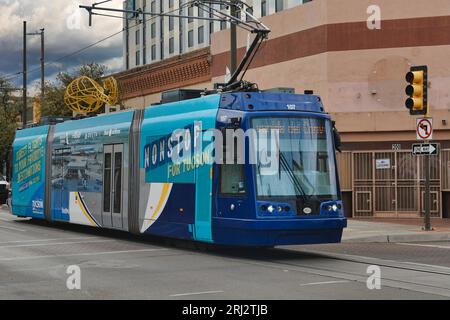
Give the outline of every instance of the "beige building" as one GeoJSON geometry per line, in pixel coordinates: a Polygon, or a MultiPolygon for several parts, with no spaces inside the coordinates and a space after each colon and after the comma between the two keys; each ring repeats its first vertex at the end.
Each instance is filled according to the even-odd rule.
{"type": "MultiPolygon", "coordinates": [[[[410,155],[411,145],[416,141],[416,117],[410,116],[404,104],[405,75],[411,65],[427,65],[429,69],[429,98],[434,127],[433,141],[440,143],[440,155],[432,157],[432,214],[436,217],[448,217],[450,209],[450,59],[450,7],[447,0],[412,1],[408,0],[315,0],[262,18],[272,31],[246,75],[246,80],[257,82],[261,89],[276,87],[294,87],[299,94],[308,88],[321,96],[326,110],[336,121],[344,143],[343,152],[338,155],[347,214],[356,217],[420,217],[423,212],[423,158],[410,155]],[[381,17],[379,28],[375,19],[378,13],[381,17]]],[[[130,70],[117,76],[123,88],[124,105],[131,107],[143,107],[160,100],[160,91],[178,87],[212,87],[212,83],[224,81],[225,72],[230,60],[229,29],[212,34],[210,47],[152,65],[130,70]],[[176,77],[177,72],[186,78],[176,77]],[[182,72],[183,68],[191,72],[182,72]]],[[[238,35],[239,56],[244,54],[249,35],[241,30],[238,35]]]]}

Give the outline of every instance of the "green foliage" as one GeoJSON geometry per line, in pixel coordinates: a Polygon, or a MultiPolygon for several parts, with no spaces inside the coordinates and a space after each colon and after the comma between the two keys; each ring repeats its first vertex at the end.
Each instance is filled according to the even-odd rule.
{"type": "Polygon", "coordinates": [[[81,76],[87,76],[101,83],[101,80],[108,68],[104,65],[92,62],[93,63],[86,63],[75,69],[75,71],[71,73],[67,72],[60,72],[57,76],[55,82],[46,82],[44,88],[44,98],[41,104],[41,116],[68,116],[72,115],[71,110],[67,108],[64,102],[64,93],[68,85],[75,79],[81,76]]]}
{"type": "Polygon", "coordinates": [[[0,127],[1,131],[0,136],[0,160],[6,159],[14,138],[15,132],[17,125],[18,116],[20,115],[20,110],[21,103],[19,103],[17,99],[10,94],[13,92],[11,84],[7,80],[0,78],[0,127]]]}

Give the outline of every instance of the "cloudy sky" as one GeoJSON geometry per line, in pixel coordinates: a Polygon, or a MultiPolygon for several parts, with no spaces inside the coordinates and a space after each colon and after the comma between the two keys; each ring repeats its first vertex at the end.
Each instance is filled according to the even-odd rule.
{"type": "MultiPolygon", "coordinates": [[[[106,64],[109,68],[109,73],[121,70],[123,65],[122,56],[122,32],[115,36],[71,57],[60,60],[60,58],[92,44],[122,30],[122,19],[93,16],[93,27],[88,27],[88,15],[86,10],[77,8],[81,4],[88,5],[101,0],[0,0],[0,75],[10,75],[22,71],[23,21],[27,20],[27,32],[34,32],[45,27],[46,71],[46,78],[52,80],[59,71],[66,71],[84,62],[96,62],[106,64]]],[[[40,36],[29,36],[27,41],[28,51],[28,70],[36,70],[28,74],[30,90],[38,85],[40,77],[40,36]]],[[[122,0],[114,0],[101,6],[117,8],[122,8],[122,0]]],[[[22,74],[11,78],[14,85],[21,86],[22,80],[22,74]]]]}

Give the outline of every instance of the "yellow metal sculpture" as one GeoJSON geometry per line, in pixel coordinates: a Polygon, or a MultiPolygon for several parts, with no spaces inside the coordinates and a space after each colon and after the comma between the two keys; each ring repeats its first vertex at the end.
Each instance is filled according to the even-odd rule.
{"type": "Polygon", "coordinates": [[[94,80],[86,76],[82,76],[72,81],[66,89],[64,97],[65,104],[73,111],[79,114],[86,114],[94,112],[98,110],[106,104],[113,106],[117,104],[119,96],[117,82],[113,77],[109,77],[104,80],[102,86],[94,80]]]}

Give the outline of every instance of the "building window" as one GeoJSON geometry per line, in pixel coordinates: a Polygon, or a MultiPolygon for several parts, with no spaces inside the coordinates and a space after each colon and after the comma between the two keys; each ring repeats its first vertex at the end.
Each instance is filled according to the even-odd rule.
{"type": "Polygon", "coordinates": [[[136,66],[139,66],[140,64],[140,52],[138,49],[136,52],[136,66]]]}
{"type": "Polygon", "coordinates": [[[156,24],[155,22],[151,24],[151,37],[153,40],[156,36],[156,24]]]}
{"type": "Polygon", "coordinates": [[[151,14],[152,13],[156,13],[156,2],[154,1],[152,1],[150,7],[151,14]]]}
{"type": "Polygon", "coordinates": [[[225,21],[221,21],[220,24],[220,29],[223,30],[227,28],[227,22],[225,21]]]}
{"type": "Polygon", "coordinates": [[[174,0],[169,0],[169,8],[172,8],[174,5],[174,0]]]}
{"type": "Polygon", "coordinates": [[[267,15],[267,4],[266,0],[262,0],[261,3],[261,16],[263,17],[267,15]]]}
{"type": "Polygon", "coordinates": [[[173,31],[174,27],[174,18],[175,17],[171,16],[169,18],[169,31],[173,31]]]}
{"type": "Polygon", "coordinates": [[[140,29],[136,30],[135,35],[135,44],[138,45],[139,45],[140,41],[140,30],[138,30],[140,29]]]}
{"type": "MultiPolygon", "coordinates": [[[[248,13],[252,15],[253,15],[253,8],[247,8],[246,11],[248,13]]],[[[246,22],[248,22],[252,21],[252,18],[247,15],[245,15],[246,17],[246,22]]]]}
{"type": "Polygon", "coordinates": [[[191,47],[193,47],[194,43],[194,37],[193,30],[190,30],[188,33],[188,45],[189,49],[191,47]]]}
{"type": "Polygon", "coordinates": [[[204,26],[200,26],[198,29],[198,43],[200,44],[204,43],[204,26]]]}
{"type": "Polygon", "coordinates": [[[156,60],[156,46],[155,44],[151,46],[151,59],[152,61],[156,60]]]}
{"type": "Polygon", "coordinates": [[[214,21],[210,21],[209,25],[210,27],[209,32],[210,30],[210,34],[214,33],[214,21]]]}
{"type": "Polygon", "coordinates": [[[275,11],[278,12],[283,10],[283,0],[276,0],[275,3],[275,11]]]}
{"type": "Polygon", "coordinates": [[[188,14],[189,18],[188,19],[188,23],[189,23],[193,22],[193,18],[192,18],[194,15],[194,9],[191,5],[188,9],[188,14]]]}
{"type": "Polygon", "coordinates": [[[204,17],[204,10],[203,12],[204,9],[200,7],[198,7],[198,17],[204,17]]]}
{"type": "Polygon", "coordinates": [[[169,54],[173,54],[174,52],[174,38],[172,37],[170,38],[169,39],[169,54]]]}

